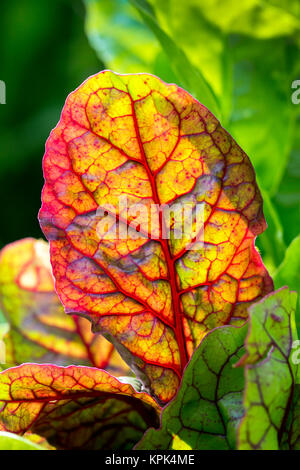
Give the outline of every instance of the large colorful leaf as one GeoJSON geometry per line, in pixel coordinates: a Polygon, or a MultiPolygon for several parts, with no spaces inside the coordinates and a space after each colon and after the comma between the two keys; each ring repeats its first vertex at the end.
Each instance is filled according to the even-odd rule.
{"type": "Polygon", "coordinates": [[[50,241],[53,272],[56,279],[56,289],[67,312],[80,314],[93,320],[93,329],[102,333],[115,344],[125,359],[144,382],[145,387],[161,401],[166,402],[174,396],[184,369],[194,350],[209,330],[224,324],[242,324],[247,318],[247,306],[273,289],[273,284],[254,246],[255,237],[265,229],[261,196],[255,181],[255,175],[249,159],[211,113],[186,92],[175,85],[167,85],[155,77],[147,75],[120,75],[105,71],[89,79],[68,98],[58,125],[52,132],[47,143],[44,164],[45,185],[42,196],[43,202],[39,217],[43,231],[50,241]],[[193,209],[200,206],[204,215],[204,230],[200,229],[195,240],[186,236],[177,240],[173,222],[162,214],[154,237],[149,235],[150,210],[163,205],[174,211],[186,204],[193,209]],[[116,226],[122,231],[128,228],[127,240],[114,233],[116,226]],[[126,196],[128,208],[119,208],[120,198],[126,196]],[[138,203],[147,211],[144,218],[139,215],[138,203]],[[104,235],[98,227],[104,224],[108,231],[104,235]],[[164,229],[170,232],[170,240],[164,239],[164,229]],[[198,240],[199,233],[204,237],[204,243],[198,240]]]}
{"type": "Polygon", "coordinates": [[[242,355],[244,351],[243,345],[247,330],[247,326],[240,328],[227,326],[218,328],[208,334],[194,354],[185,371],[180,388],[175,398],[163,409],[160,430],[149,429],[135,448],[139,450],[164,449],[183,450],[223,450],[235,448],[235,441],[236,427],[243,414],[242,399],[242,393],[244,385],[243,370],[233,367],[242,355]]]}
{"type": "Polygon", "coordinates": [[[292,353],[293,343],[297,338],[295,323],[295,311],[297,296],[296,292],[290,292],[286,287],[269,295],[250,308],[250,324],[247,339],[245,344],[246,350],[245,356],[240,360],[239,365],[245,365],[246,386],[243,399],[245,414],[238,429],[238,447],[242,450],[275,450],[280,448],[286,429],[288,416],[292,404],[297,372],[297,365],[293,363],[292,353]]]}
{"type": "Polygon", "coordinates": [[[52,365],[25,364],[0,373],[0,431],[12,432],[21,435],[29,430],[44,437],[53,445],[58,448],[69,449],[130,449],[142,436],[147,427],[157,425],[159,408],[151,397],[144,393],[137,393],[132,386],[121,382],[104,371],[94,368],[71,366],[65,368],[52,365]]]}
{"type": "Polygon", "coordinates": [[[62,306],[55,292],[51,270],[48,245],[45,241],[28,238],[8,245],[0,252],[0,306],[11,328],[9,334],[5,336],[6,352],[6,363],[18,365],[24,362],[53,362],[60,365],[74,364],[82,364],[93,365],[100,368],[108,368],[116,375],[126,375],[128,369],[121,359],[112,345],[99,335],[94,335],[91,331],[90,322],[86,319],[66,316],[62,306]]]}

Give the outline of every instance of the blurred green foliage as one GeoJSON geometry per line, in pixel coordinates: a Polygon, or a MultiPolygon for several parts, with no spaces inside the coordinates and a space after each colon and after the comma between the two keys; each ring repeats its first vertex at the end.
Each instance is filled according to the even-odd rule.
{"type": "Polygon", "coordinates": [[[274,273],[283,260],[286,248],[300,232],[300,107],[292,104],[292,82],[300,76],[300,0],[247,0],[240,2],[233,0],[186,0],[182,2],[175,0],[85,0],[87,12],[86,31],[92,46],[107,67],[121,73],[142,72],[154,73],[166,81],[173,81],[186,89],[213,112],[251,158],[264,199],[264,210],[269,227],[257,242],[269,271],[274,273]]]}
{"type": "Polygon", "coordinates": [[[1,219],[0,246],[29,235],[41,238],[41,232],[37,219],[43,182],[41,165],[45,143],[50,131],[58,121],[66,96],[88,76],[101,70],[103,66],[89,45],[83,29],[85,11],[81,0],[59,0],[43,1],[31,0],[2,0],[0,4],[0,79],[6,82],[6,105],[0,105],[0,185],[1,219]]]}
{"type": "Polygon", "coordinates": [[[1,245],[22,237],[41,235],[36,217],[40,204],[40,192],[42,185],[41,161],[47,136],[57,122],[66,96],[88,76],[104,68],[108,68],[121,73],[146,72],[153,73],[168,82],[175,82],[190,92],[213,112],[251,158],[264,199],[264,210],[269,227],[257,242],[267,266],[273,274],[284,261],[287,248],[300,231],[300,106],[291,103],[292,82],[300,77],[300,0],[186,0],[83,0],[56,0],[40,2],[33,0],[13,0],[1,3],[0,28],[0,79],[7,83],[7,105],[0,105],[0,193],[2,204],[1,245]]]}

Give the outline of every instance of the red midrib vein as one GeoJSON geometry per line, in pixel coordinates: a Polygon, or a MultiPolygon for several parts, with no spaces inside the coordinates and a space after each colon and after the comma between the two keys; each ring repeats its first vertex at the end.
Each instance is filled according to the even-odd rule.
{"type": "MultiPolygon", "coordinates": [[[[168,267],[170,284],[171,290],[172,304],[174,315],[175,324],[174,329],[175,336],[179,347],[181,372],[182,372],[188,361],[188,357],[183,330],[182,319],[183,315],[180,309],[180,299],[176,279],[176,274],[174,264],[175,259],[173,259],[166,239],[161,239],[160,241],[166,261],[168,267]]],[[[140,135],[134,107],[134,102],[128,90],[131,103],[133,121],[138,142],[144,166],[150,182],[152,190],[154,202],[159,205],[160,203],[155,182],[147,161],[140,135]]],[[[161,210],[159,212],[159,217],[160,225],[162,228],[164,223],[161,210]]]]}

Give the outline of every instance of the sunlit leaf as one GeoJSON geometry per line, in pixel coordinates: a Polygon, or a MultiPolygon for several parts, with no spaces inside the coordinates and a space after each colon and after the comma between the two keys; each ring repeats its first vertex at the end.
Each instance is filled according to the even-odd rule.
{"type": "Polygon", "coordinates": [[[42,195],[43,205],[39,215],[42,228],[51,245],[51,257],[57,292],[68,313],[84,315],[92,320],[94,330],[99,331],[112,341],[151,393],[164,403],[174,396],[183,370],[194,350],[209,330],[224,324],[242,324],[247,318],[247,306],[272,290],[273,284],[254,245],[255,237],[265,229],[261,196],[255,181],[254,171],[247,156],[208,110],[186,92],[175,85],[168,85],[151,75],[120,75],[106,71],[89,79],[68,98],[59,123],[48,140],[44,160],[44,174],[46,182],[42,195]],[[186,203],[195,212],[196,206],[203,209],[203,226],[197,228],[194,214],[192,226],[196,231],[196,237],[185,233],[177,237],[176,224],[163,212],[153,232],[149,233],[158,205],[178,213],[186,203]],[[99,232],[99,226],[108,229],[108,234],[99,232]],[[124,195],[128,206],[119,205],[124,195]],[[171,233],[168,241],[164,228],[171,233]],[[128,231],[123,239],[122,230],[128,231]]]}
{"type": "MultiPolygon", "coordinates": [[[[6,350],[6,363],[19,365],[24,362],[53,362],[60,365],[74,364],[85,364],[109,369],[115,374],[127,375],[128,369],[110,343],[99,335],[94,335],[91,331],[90,323],[85,319],[77,317],[67,317],[54,289],[53,280],[50,263],[48,244],[44,241],[27,238],[6,246],[0,253],[0,306],[11,328],[9,334],[5,336],[6,350]]],[[[7,328],[3,333],[7,333],[7,328]]]]}
{"type": "Polygon", "coordinates": [[[121,382],[104,371],[94,368],[70,366],[66,368],[50,365],[25,364],[0,373],[0,430],[20,434],[30,431],[44,437],[53,445],[58,448],[69,449],[130,449],[142,436],[145,430],[150,426],[156,426],[159,409],[150,396],[144,393],[138,393],[129,385],[121,382]]]}

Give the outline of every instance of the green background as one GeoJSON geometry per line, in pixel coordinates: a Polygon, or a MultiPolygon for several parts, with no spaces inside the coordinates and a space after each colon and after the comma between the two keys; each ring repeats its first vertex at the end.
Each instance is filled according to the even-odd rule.
{"type": "Polygon", "coordinates": [[[58,120],[66,96],[90,75],[106,68],[122,73],[145,72],[156,74],[166,81],[175,82],[191,93],[212,111],[248,154],[255,168],[259,185],[263,193],[265,214],[269,228],[257,241],[265,263],[273,275],[284,262],[287,249],[300,232],[300,105],[291,104],[292,82],[300,77],[300,0],[245,0],[241,2],[234,0],[147,0],[53,0],[40,2],[36,0],[11,0],[0,2],[0,79],[5,81],[7,89],[7,105],[0,105],[0,184],[1,218],[0,247],[15,240],[28,236],[41,237],[41,232],[37,220],[42,184],[42,159],[46,139],[58,120]]]}

